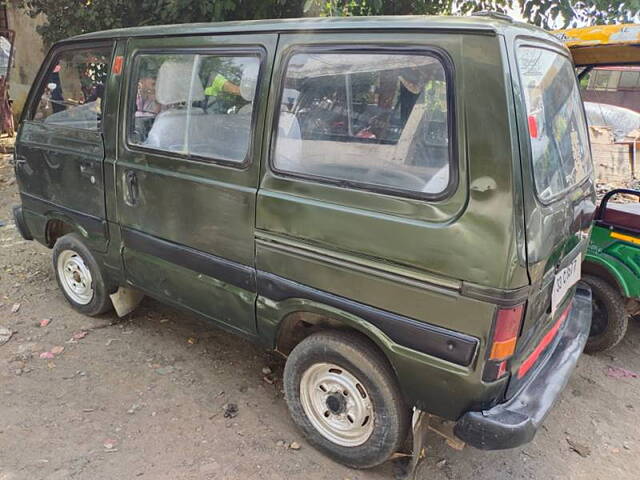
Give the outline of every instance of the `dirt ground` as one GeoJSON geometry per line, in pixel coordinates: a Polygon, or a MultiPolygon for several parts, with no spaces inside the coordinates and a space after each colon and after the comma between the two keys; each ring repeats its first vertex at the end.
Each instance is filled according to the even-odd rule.
{"type": "MultiPolygon", "coordinates": [[[[133,315],[121,320],[111,313],[94,320],[74,312],[60,295],[53,275],[49,250],[39,244],[22,241],[11,220],[10,207],[19,202],[9,156],[0,157],[0,326],[16,332],[0,349],[0,480],[133,479],[175,480],[182,479],[390,479],[399,473],[393,462],[371,471],[354,471],[338,465],[306,444],[288,416],[281,390],[282,361],[248,342],[221,331],[202,320],[147,298],[133,315]],[[225,418],[225,404],[237,404],[239,414],[232,418],[225,418]],[[54,359],[39,358],[56,347],[65,347],[54,359]],[[263,368],[272,368],[273,385],[264,380],[263,368]],[[43,319],[50,319],[48,326],[39,326],[43,319]],[[288,447],[295,441],[300,449],[288,447]]],[[[460,452],[449,449],[437,436],[428,437],[428,457],[420,469],[420,479],[638,479],[640,468],[640,378],[607,376],[609,366],[640,372],[640,325],[633,321],[626,339],[612,354],[582,357],[567,389],[531,445],[503,452],[482,452],[468,447],[460,452]]]]}

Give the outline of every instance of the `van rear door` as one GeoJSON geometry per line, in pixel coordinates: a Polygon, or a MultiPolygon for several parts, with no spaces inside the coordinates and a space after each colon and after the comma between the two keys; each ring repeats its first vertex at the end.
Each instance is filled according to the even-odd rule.
{"type": "Polygon", "coordinates": [[[595,198],[593,172],[585,115],[572,63],[566,49],[546,44],[527,41],[516,43],[515,56],[520,85],[516,90],[516,98],[521,97],[521,144],[528,270],[532,287],[515,356],[511,366],[513,378],[508,394],[515,393],[519,385],[535,368],[553,346],[554,332],[558,331],[575,290],[575,285],[580,276],[580,266],[587,243],[591,221],[595,208],[595,198]]]}

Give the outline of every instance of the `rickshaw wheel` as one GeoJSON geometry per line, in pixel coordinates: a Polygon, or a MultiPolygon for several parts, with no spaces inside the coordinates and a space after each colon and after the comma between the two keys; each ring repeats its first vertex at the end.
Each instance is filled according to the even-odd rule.
{"type": "Polygon", "coordinates": [[[589,338],[585,347],[585,353],[595,353],[611,349],[619,343],[626,333],[628,322],[628,315],[625,309],[625,299],[616,289],[603,279],[595,276],[585,275],[582,279],[591,287],[593,296],[592,315],[592,323],[589,338]]]}

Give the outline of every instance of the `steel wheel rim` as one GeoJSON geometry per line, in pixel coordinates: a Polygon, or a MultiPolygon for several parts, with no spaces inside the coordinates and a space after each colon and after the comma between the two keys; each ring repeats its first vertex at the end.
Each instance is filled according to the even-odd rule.
{"type": "Polygon", "coordinates": [[[91,272],[80,255],[76,252],[71,250],[64,250],[59,254],[57,262],[58,277],[60,278],[63,290],[75,302],[82,305],[90,303],[94,295],[91,272]]]}
{"type": "Polygon", "coordinates": [[[344,368],[331,363],[317,363],[308,368],[303,374],[300,384],[300,396],[303,409],[307,417],[315,429],[325,438],[338,445],[348,447],[354,447],[364,444],[369,438],[373,432],[375,419],[372,401],[362,382],[344,368]]]}

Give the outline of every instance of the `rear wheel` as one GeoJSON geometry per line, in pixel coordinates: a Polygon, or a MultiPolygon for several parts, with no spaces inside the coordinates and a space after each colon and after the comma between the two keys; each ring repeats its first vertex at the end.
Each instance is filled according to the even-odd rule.
{"type": "Polygon", "coordinates": [[[594,276],[586,275],[583,279],[591,288],[593,297],[592,308],[592,323],[589,337],[585,349],[585,353],[594,353],[604,351],[612,348],[620,342],[626,333],[628,322],[628,315],[625,308],[625,300],[619,292],[607,282],[601,278],[594,276]]]}
{"type": "Polygon", "coordinates": [[[388,363],[381,353],[366,339],[357,334],[339,331],[324,331],[309,336],[294,348],[286,363],[284,374],[285,395],[292,417],[309,442],[334,459],[352,468],[369,468],[380,464],[389,459],[401,446],[407,435],[409,423],[409,410],[402,399],[396,379],[388,363]]]}

